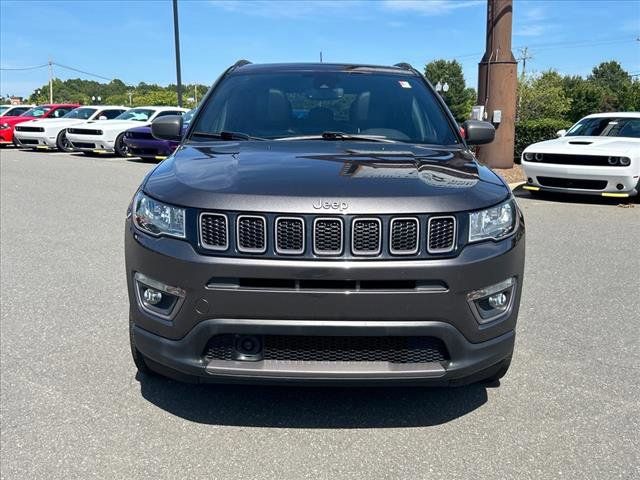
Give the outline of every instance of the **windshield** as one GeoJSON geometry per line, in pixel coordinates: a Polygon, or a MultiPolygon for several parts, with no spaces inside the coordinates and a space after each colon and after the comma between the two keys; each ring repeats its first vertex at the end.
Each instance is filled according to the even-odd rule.
{"type": "Polygon", "coordinates": [[[155,114],[155,110],[149,109],[140,109],[134,108],[127,111],[119,115],[114,119],[119,120],[125,120],[140,121],[142,122],[150,120],[148,119],[155,114]]]}
{"type": "Polygon", "coordinates": [[[581,120],[573,126],[566,134],[566,136],[600,136],[619,137],[640,138],[640,118],[624,117],[597,117],[595,118],[586,118],[581,120]]]}
{"type": "Polygon", "coordinates": [[[255,137],[278,139],[320,135],[324,132],[340,132],[353,135],[377,136],[402,142],[450,145],[458,143],[458,138],[437,100],[420,77],[354,69],[349,71],[241,73],[237,73],[225,78],[207,103],[202,106],[193,129],[192,138],[209,138],[197,133],[239,132],[255,137]]]}
{"type": "Polygon", "coordinates": [[[76,108],[65,115],[61,118],[74,119],[80,119],[87,120],[95,113],[97,109],[91,108],[76,108]]]}
{"type": "Polygon", "coordinates": [[[43,106],[38,106],[28,110],[24,113],[21,115],[24,116],[37,117],[41,117],[48,113],[51,109],[51,107],[43,106]]]}
{"type": "Polygon", "coordinates": [[[2,105],[1,107],[0,105],[0,114],[4,113],[6,111],[11,107],[9,106],[2,105]]]}

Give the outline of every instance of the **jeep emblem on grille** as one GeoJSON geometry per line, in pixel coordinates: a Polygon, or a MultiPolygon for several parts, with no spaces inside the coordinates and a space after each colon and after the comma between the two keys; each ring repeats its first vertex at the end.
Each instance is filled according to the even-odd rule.
{"type": "Polygon", "coordinates": [[[319,210],[323,209],[344,211],[344,210],[348,209],[348,203],[344,201],[317,200],[312,204],[313,208],[319,210]]]}

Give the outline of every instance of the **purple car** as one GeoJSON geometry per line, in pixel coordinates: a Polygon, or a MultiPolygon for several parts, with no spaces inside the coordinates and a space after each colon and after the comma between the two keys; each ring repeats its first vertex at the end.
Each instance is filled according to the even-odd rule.
{"type": "MultiPolygon", "coordinates": [[[[163,160],[168,156],[173,153],[180,143],[180,142],[157,139],[152,136],[150,126],[134,127],[126,131],[124,137],[124,143],[128,149],[127,154],[128,157],[138,157],[147,160],[163,160]]],[[[193,110],[183,114],[183,131],[186,129],[193,114],[193,110]]]]}

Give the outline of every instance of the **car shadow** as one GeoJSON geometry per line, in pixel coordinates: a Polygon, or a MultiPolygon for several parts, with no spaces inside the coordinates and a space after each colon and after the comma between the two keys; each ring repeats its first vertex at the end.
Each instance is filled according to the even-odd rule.
{"type": "Polygon", "coordinates": [[[570,193],[566,194],[553,192],[533,192],[526,190],[521,185],[513,189],[514,196],[518,198],[539,200],[556,203],[567,204],[602,205],[621,206],[632,205],[638,202],[640,196],[619,198],[611,197],[604,197],[597,195],[585,195],[570,193]]]}
{"type": "Polygon", "coordinates": [[[317,387],[204,384],[186,384],[155,376],[150,376],[138,373],[136,377],[140,384],[142,396],[151,403],[168,412],[190,421],[204,424],[226,426],[336,429],[343,428],[376,428],[421,427],[443,424],[468,414],[487,402],[487,388],[498,385],[477,384],[452,388],[400,387],[317,387]]]}

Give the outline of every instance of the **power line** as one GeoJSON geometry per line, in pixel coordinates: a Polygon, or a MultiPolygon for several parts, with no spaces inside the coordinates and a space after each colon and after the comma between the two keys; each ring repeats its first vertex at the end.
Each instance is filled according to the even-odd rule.
{"type": "Polygon", "coordinates": [[[48,67],[48,63],[43,64],[35,66],[25,67],[0,67],[0,70],[5,71],[14,71],[31,70],[48,67]]]}
{"type": "Polygon", "coordinates": [[[110,82],[113,78],[108,78],[100,75],[85,71],[76,68],[63,65],[56,62],[51,62],[55,65],[62,68],[80,73],[105,80],[110,82]]]}

